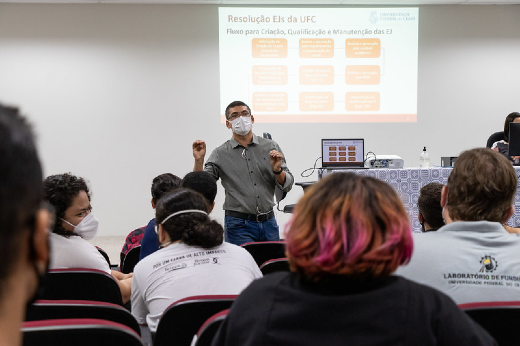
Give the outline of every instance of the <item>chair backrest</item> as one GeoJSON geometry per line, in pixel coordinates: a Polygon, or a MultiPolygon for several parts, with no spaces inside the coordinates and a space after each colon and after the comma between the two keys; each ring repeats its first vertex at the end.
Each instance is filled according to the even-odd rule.
{"type": "Polygon", "coordinates": [[[498,131],[500,132],[496,132],[491,135],[490,136],[487,141],[486,147],[490,149],[493,144],[493,143],[505,139],[504,136],[504,132],[502,131],[498,131]]]}
{"type": "Polygon", "coordinates": [[[464,311],[476,322],[486,329],[490,335],[492,335],[500,346],[519,345],[518,336],[516,333],[516,328],[518,328],[518,321],[520,321],[520,301],[507,301],[505,302],[487,302],[462,304],[458,306],[464,311]]]}
{"type": "Polygon", "coordinates": [[[22,328],[24,346],[48,346],[63,345],[86,346],[141,346],[143,345],[138,335],[130,328],[115,322],[98,319],[59,319],[55,320],[48,320],[24,322],[22,328]]]}
{"type": "Polygon", "coordinates": [[[96,248],[105,259],[107,262],[109,266],[110,268],[111,266],[111,265],[109,257],[107,253],[101,248],[97,246],[96,247],[96,248]]]}
{"type": "Polygon", "coordinates": [[[124,258],[121,264],[121,272],[125,274],[133,273],[133,272],[135,266],[139,261],[140,256],[141,246],[136,246],[129,250],[125,257],[124,258]]]}
{"type": "Polygon", "coordinates": [[[82,268],[71,268],[69,269],[54,269],[49,271],[45,279],[44,289],[40,298],[48,300],[87,300],[107,302],[115,304],[122,305],[122,301],[121,292],[118,285],[111,275],[99,270],[82,268]]]}
{"type": "Polygon", "coordinates": [[[270,259],[274,259],[286,257],[285,252],[285,241],[267,241],[265,242],[253,242],[242,244],[241,247],[245,248],[252,256],[256,262],[259,267],[261,265],[270,259]]]}
{"type": "Polygon", "coordinates": [[[207,319],[216,313],[230,308],[237,295],[208,295],[206,296],[194,296],[185,298],[171,304],[165,311],[159,322],[155,336],[154,346],[174,345],[177,346],[190,346],[193,339],[199,329],[207,319]]]}
{"type": "Polygon", "coordinates": [[[215,335],[220,326],[224,320],[227,316],[229,309],[227,309],[222,311],[215,314],[206,320],[197,333],[197,338],[195,346],[210,346],[215,335]]]}
{"type": "Polygon", "coordinates": [[[38,300],[28,307],[25,320],[30,321],[56,319],[87,318],[102,319],[119,323],[129,327],[140,335],[140,328],[136,320],[129,311],[119,305],[105,302],[78,300],[38,300]]]}
{"type": "Polygon", "coordinates": [[[260,269],[263,275],[266,275],[274,272],[281,271],[290,271],[289,263],[287,258],[277,258],[279,259],[275,259],[269,260],[263,263],[260,267],[260,269]]]}

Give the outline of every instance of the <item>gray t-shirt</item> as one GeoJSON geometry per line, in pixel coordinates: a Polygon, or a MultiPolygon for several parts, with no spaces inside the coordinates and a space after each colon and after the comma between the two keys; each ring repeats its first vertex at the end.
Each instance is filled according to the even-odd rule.
{"type": "Polygon", "coordinates": [[[283,186],[278,183],[271,167],[269,154],[270,150],[276,150],[283,154],[281,149],[275,141],[253,135],[252,141],[246,149],[233,138],[213,150],[205,165],[204,170],[210,173],[217,179],[222,178],[222,184],[225,189],[225,201],[222,209],[251,214],[264,213],[271,210],[275,203],[273,198],[276,188],[288,192],[292,187],[294,179],[286,164],[285,156],[282,165],[282,169],[286,174],[286,179],[283,186]]]}
{"type": "Polygon", "coordinates": [[[442,227],[437,232],[419,233],[413,234],[414,246],[413,255],[409,264],[399,267],[396,273],[406,278],[435,288],[448,295],[458,304],[474,302],[509,301],[515,301],[520,300],[520,234],[509,234],[500,223],[484,221],[456,221],[442,227]]]}

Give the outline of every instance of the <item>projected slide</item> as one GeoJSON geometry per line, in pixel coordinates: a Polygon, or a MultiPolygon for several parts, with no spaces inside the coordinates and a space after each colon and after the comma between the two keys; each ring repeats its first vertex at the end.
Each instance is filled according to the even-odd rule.
{"type": "Polygon", "coordinates": [[[275,123],[393,122],[417,122],[417,114],[418,8],[248,8],[224,7],[219,9],[220,69],[220,96],[222,113],[227,104],[235,100],[242,100],[251,106],[256,122],[275,123]]]}

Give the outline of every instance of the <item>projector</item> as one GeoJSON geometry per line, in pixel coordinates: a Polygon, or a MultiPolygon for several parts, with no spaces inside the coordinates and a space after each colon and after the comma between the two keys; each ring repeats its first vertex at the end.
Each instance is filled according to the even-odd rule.
{"type": "Polygon", "coordinates": [[[372,157],[368,159],[365,163],[365,167],[372,169],[381,168],[388,168],[395,169],[404,167],[404,160],[400,157],[396,155],[377,155],[376,157],[372,157]]]}

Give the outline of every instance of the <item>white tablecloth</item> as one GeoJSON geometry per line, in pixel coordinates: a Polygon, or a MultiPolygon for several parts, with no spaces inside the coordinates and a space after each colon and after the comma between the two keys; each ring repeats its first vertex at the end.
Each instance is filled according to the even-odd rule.
{"type": "MultiPolygon", "coordinates": [[[[447,184],[448,178],[453,168],[433,167],[428,169],[416,168],[388,169],[329,169],[319,171],[319,177],[321,178],[334,172],[352,172],[360,175],[373,177],[385,181],[396,190],[409,216],[413,231],[417,232],[421,232],[421,226],[417,218],[418,212],[417,203],[421,188],[429,183],[434,182],[443,184],[447,184]]],[[[508,224],[512,226],[520,225],[520,198],[517,185],[517,191],[514,202],[515,212],[508,224]]],[[[520,167],[514,167],[518,178],[520,176],[520,167]]]]}

